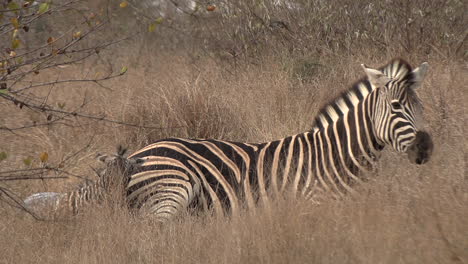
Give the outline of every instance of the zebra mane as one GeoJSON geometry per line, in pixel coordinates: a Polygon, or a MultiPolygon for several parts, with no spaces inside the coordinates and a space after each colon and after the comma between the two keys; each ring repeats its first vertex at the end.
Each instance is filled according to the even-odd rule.
{"type": "MultiPolygon", "coordinates": [[[[342,92],[332,100],[324,105],[319,111],[314,121],[312,130],[325,128],[334,123],[352,109],[374,89],[366,77],[362,77],[348,89],[342,92]]],[[[378,69],[390,78],[396,80],[412,82],[413,79],[412,68],[405,60],[398,58],[391,61],[378,69]]],[[[410,98],[413,102],[418,103],[419,99],[416,94],[412,89],[408,90],[410,98]]]]}

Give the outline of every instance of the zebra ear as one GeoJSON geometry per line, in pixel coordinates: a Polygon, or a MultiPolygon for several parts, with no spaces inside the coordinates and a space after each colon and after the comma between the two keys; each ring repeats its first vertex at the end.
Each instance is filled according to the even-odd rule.
{"type": "Polygon", "coordinates": [[[390,78],[388,77],[382,72],[381,71],[370,68],[363,64],[361,64],[361,65],[365,72],[367,76],[369,81],[374,88],[382,87],[386,85],[390,80],[390,78]]]}
{"type": "Polygon", "coordinates": [[[412,71],[413,79],[414,84],[410,87],[413,89],[417,89],[422,83],[426,76],[427,71],[429,66],[427,62],[424,62],[417,68],[412,71]]]}
{"type": "Polygon", "coordinates": [[[100,161],[101,162],[105,162],[108,156],[104,154],[97,153],[96,155],[96,159],[100,161]]]}
{"type": "Polygon", "coordinates": [[[96,156],[96,159],[101,162],[106,163],[108,163],[116,159],[117,158],[111,155],[106,154],[102,154],[98,153],[96,156]]]}

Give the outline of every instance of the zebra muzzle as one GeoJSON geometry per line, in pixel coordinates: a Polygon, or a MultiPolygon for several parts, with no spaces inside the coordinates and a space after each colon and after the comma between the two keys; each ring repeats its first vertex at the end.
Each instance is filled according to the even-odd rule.
{"type": "Polygon", "coordinates": [[[433,143],[430,134],[424,131],[418,131],[416,134],[416,138],[413,144],[408,148],[407,152],[410,162],[417,164],[423,164],[429,161],[433,151],[433,143]]]}

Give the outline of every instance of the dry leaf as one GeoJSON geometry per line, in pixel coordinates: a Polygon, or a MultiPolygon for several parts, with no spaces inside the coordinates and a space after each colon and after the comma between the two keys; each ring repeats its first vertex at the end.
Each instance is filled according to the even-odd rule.
{"type": "Polygon", "coordinates": [[[73,38],[75,38],[76,39],[81,37],[81,31],[76,31],[78,32],[73,33],[73,38]]]}
{"type": "Polygon", "coordinates": [[[47,43],[50,44],[51,44],[56,41],[55,38],[51,37],[50,36],[47,40],[47,43]]]}
{"type": "Polygon", "coordinates": [[[18,29],[19,27],[19,22],[17,18],[15,17],[13,18],[11,18],[10,21],[12,25],[13,25],[15,29],[18,29]]]}
{"type": "Polygon", "coordinates": [[[49,156],[47,152],[42,152],[39,157],[41,161],[42,162],[44,163],[48,161],[49,156]]]}
{"type": "Polygon", "coordinates": [[[215,10],[216,8],[216,6],[214,5],[208,5],[206,9],[206,10],[211,12],[215,10]]]}

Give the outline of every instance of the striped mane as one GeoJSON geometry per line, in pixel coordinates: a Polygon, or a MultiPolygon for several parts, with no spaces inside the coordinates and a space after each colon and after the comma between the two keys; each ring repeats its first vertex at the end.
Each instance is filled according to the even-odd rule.
{"type": "MultiPolygon", "coordinates": [[[[313,122],[312,130],[320,130],[327,127],[337,121],[352,109],[375,89],[370,83],[366,77],[363,77],[350,87],[351,88],[342,92],[336,97],[328,103],[324,104],[319,111],[313,122]]],[[[404,59],[395,59],[378,69],[392,79],[396,80],[412,82],[413,78],[412,72],[412,68],[404,59]]],[[[408,90],[410,97],[414,103],[418,103],[419,99],[414,91],[408,90]]]]}

